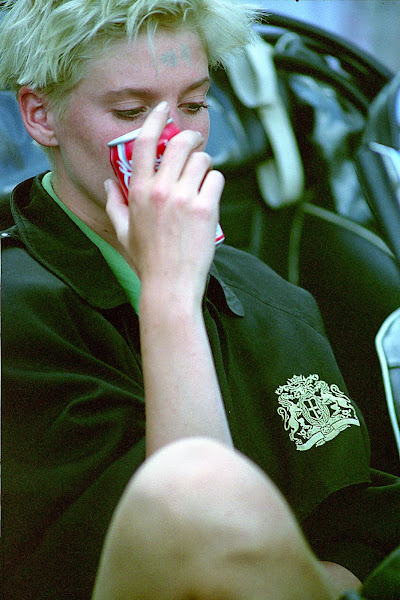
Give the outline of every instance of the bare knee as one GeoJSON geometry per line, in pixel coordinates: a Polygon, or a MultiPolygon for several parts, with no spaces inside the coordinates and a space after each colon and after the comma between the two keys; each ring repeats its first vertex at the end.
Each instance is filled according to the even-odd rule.
{"type": "Polygon", "coordinates": [[[204,532],[212,528],[215,535],[217,528],[224,530],[229,527],[229,533],[237,528],[241,535],[246,531],[253,536],[261,528],[269,533],[272,539],[278,531],[281,539],[286,527],[292,533],[295,520],[285,500],[271,480],[255,464],[238,452],[210,439],[196,438],[189,438],[171,444],[163,449],[147,460],[132,480],[127,490],[123,503],[129,515],[139,498],[147,504],[168,515],[173,523],[175,532],[179,521],[180,534],[187,530],[189,535],[198,530],[204,532]]]}
{"type": "Polygon", "coordinates": [[[143,464],[131,481],[116,511],[105,546],[94,600],[125,598],[132,600],[139,598],[165,600],[188,597],[217,597],[217,593],[224,593],[226,598],[245,598],[250,584],[253,591],[259,585],[260,593],[259,598],[268,598],[263,593],[268,575],[266,565],[290,564],[290,556],[304,558],[304,565],[308,565],[310,555],[296,522],[284,499],[270,480],[252,463],[240,454],[214,441],[205,439],[186,439],[169,445],[155,454],[143,464]]]}

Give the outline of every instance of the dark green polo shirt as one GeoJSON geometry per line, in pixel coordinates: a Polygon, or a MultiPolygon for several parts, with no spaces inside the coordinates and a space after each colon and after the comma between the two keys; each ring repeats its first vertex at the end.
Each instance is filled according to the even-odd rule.
{"type": "MultiPolygon", "coordinates": [[[[131,475],[144,459],[145,415],[138,318],[117,278],[96,246],[44,190],[39,177],[18,185],[11,202],[15,224],[2,235],[3,409],[3,546],[7,598],[89,600],[104,537],[113,511],[131,475]]],[[[286,282],[258,260],[225,244],[217,248],[204,299],[204,318],[235,446],[261,467],[276,482],[297,515],[320,559],[338,560],[362,578],[397,541],[399,534],[398,505],[390,478],[378,487],[390,489],[385,506],[386,529],[378,517],[382,497],[370,483],[368,436],[357,408],[352,404],[326,338],[314,300],[308,293],[286,282]]]]}
{"type": "Polygon", "coordinates": [[[51,180],[52,174],[49,172],[44,175],[42,182],[43,187],[49,195],[66,213],[69,217],[81,230],[98,248],[126,294],[136,313],[139,314],[139,306],[141,286],[139,278],[121,255],[109,244],[90,228],[80,219],[57,197],[52,186],[51,180]]]}

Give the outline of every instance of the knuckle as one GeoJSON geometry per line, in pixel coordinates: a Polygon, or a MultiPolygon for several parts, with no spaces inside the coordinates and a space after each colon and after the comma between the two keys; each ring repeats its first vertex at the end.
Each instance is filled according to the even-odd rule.
{"type": "Polygon", "coordinates": [[[208,183],[216,193],[221,193],[225,185],[225,178],[223,174],[219,171],[210,169],[206,176],[204,181],[207,181],[208,183]]]}
{"type": "Polygon", "coordinates": [[[183,131],[185,132],[181,132],[172,138],[168,141],[168,146],[179,151],[180,151],[187,147],[188,143],[188,140],[187,131],[183,131]]]}
{"type": "MultiPolygon", "coordinates": [[[[147,130],[142,130],[136,138],[135,141],[133,148],[137,147],[141,148],[142,146],[144,147],[153,142],[153,137],[154,137],[151,133],[146,131],[147,130]]],[[[134,148],[133,151],[134,153],[134,148]]]]}
{"type": "Polygon", "coordinates": [[[213,173],[213,177],[220,183],[223,185],[225,184],[225,177],[220,171],[214,170],[211,172],[213,173]]]}
{"type": "Polygon", "coordinates": [[[130,182],[129,189],[129,195],[130,195],[137,199],[144,197],[147,192],[147,186],[145,181],[139,177],[132,177],[130,182]]]}
{"type": "Polygon", "coordinates": [[[215,213],[215,209],[213,205],[207,204],[203,202],[197,202],[193,207],[193,212],[198,219],[205,221],[209,221],[214,218],[215,213]]]}
{"type": "Polygon", "coordinates": [[[195,154],[197,158],[201,163],[203,165],[208,168],[212,168],[212,160],[211,156],[207,153],[202,151],[198,152],[195,153],[195,154]]]}
{"type": "Polygon", "coordinates": [[[166,186],[159,183],[155,183],[153,186],[151,194],[151,199],[154,204],[158,205],[162,205],[166,203],[168,199],[169,195],[169,190],[167,190],[166,186]]]}
{"type": "Polygon", "coordinates": [[[192,194],[188,191],[190,190],[179,188],[181,189],[177,189],[174,195],[174,202],[177,207],[184,207],[192,203],[192,194]]]}
{"type": "Polygon", "coordinates": [[[194,152],[191,158],[192,164],[196,170],[205,175],[211,171],[212,167],[212,160],[210,156],[205,152],[194,152]]]}
{"type": "Polygon", "coordinates": [[[176,148],[181,149],[188,147],[192,147],[199,144],[201,137],[198,132],[191,130],[184,130],[179,133],[169,140],[169,144],[176,148]]]}

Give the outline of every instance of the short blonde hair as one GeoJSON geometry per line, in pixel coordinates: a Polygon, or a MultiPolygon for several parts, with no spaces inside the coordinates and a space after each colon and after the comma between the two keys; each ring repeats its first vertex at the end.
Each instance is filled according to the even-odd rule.
{"type": "Polygon", "coordinates": [[[256,18],[257,12],[239,0],[5,0],[3,18],[0,22],[0,88],[17,91],[24,84],[47,95],[55,110],[61,111],[69,93],[84,76],[88,61],[99,56],[112,43],[123,38],[134,39],[144,30],[151,37],[159,26],[170,27],[186,26],[197,32],[204,46],[211,67],[222,62],[236,49],[242,47],[252,39],[253,31],[251,24],[256,18]]]}

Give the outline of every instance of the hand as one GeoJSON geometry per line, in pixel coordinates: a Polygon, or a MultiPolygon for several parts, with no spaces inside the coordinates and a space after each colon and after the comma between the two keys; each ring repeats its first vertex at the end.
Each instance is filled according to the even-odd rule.
{"type": "Polygon", "coordinates": [[[219,202],[224,184],[223,176],[218,172],[212,170],[211,158],[204,152],[195,151],[205,141],[198,132],[187,130],[180,133],[170,140],[163,157],[160,168],[155,173],[154,166],[157,142],[167,122],[169,109],[160,105],[147,117],[140,134],[135,141],[132,158],[133,164],[129,195],[129,206],[126,205],[117,184],[109,179],[106,209],[119,241],[127,254],[129,262],[142,282],[142,286],[150,285],[156,288],[158,295],[184,297],[198,304],[203,296],[206,278],[215,250],[215,232],[218,220],[219,202]]]}

